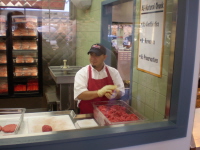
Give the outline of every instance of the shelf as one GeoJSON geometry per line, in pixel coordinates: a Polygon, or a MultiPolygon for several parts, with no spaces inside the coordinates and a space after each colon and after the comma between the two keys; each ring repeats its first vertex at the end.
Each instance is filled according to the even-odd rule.
{"type": "Polygon", "coordinates": [[[35,36],[12,36],[14,40],[15,39],[20,39],[24,40],[31,39],[37,39],[37,35],[35,36]]]}
{"type": "Polygon", "coordinates": [[[5,93],[1,93],[1,89],[0,90],[0,98],[5,97],[23,97],[38,96],[43,94],[43,88],[40,84],[42,76],[41,70],[42,72],[41,66],[42,67],[40,58],[42,53],[41,48],[41,38],[40,34],[37,29],[38,25],[37,16],[21,15],[6,15],[7,20],[5,23],[1,23],[0,30],[0,76],[0,89],[1,87],[1,81],[5,81],[8,85],[10,91],[2,91],[5,93]],[[36,83],[37,87],[31,85],[36,83]],[[21,89],[19,85],[23,85],[21,89]],[[21,92],[20,90],[25,90],[21,92]]]}
{"type": "Polygon", "coordinates": [[[39,76],[37,76],[14,76],[14,78],[35,78],[39,76]]]}
{"type": "Polygon", "coordinates": [[[38,93],[40,91],[36,90],[34,91],[14,91],[15,94],[27,94],[32,93],[35,92],[33,93],[37,92],[38,93]]]}
{"type": "Polygon", "coordinates": [[[13,22],[14,23],[20,23],[29,22],[33,22],[37,23],[37,19],[38,17],[37,16],[27,15],[14,15],[16,16],[12,16],[13,22]]]}
{"type": "Polygon", "coordinates": [[[14,91],[14,96],[30,96],[28,95],[32,96],[32,95],[36,96],[36,94],[39,94],[39,91],[26,91],[22,92],[18,91],[14,91]]]}
{"type": "Polygon", "coordinates": [[[37,65],[38,61],[38,59],[30,58],[29,59],[25,57],[20,58],[22,59],[18,58],[14,59],[13,60],[14,65],[37,65]]]}
{"type": "Polygon", "coordinates": [[[13,52],[26,52],[30,51],[33,52],[37,52],[39,50],[35,49],[24,50],[18,49],[13,49],[13,52]]]}
{"type": "Polygon", "coordinates": [[[1,96],[7,96],[9,94],[7,93],[0,93],[1,96]]]}
{"type": "Polygon", "coordinates": [[[30,65],[28,66],[33,65],[37,65],[39,63],[36,62],[34,63],[14,63],[14,66],[25,66],[30,65]]]}

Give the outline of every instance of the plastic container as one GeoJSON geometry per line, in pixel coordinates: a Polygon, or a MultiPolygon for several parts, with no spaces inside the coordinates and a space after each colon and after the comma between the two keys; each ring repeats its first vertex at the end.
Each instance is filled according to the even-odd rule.
{"type": "Polygon", "coordinates": [[[13,50],[37,50],[37,42],[34,40],[29,40],[19,41],[17,40],[13,42],[13,50]]]}
{"type": "Polygon", "coordinates": [[[98,127],[98,125],[94,119],[83,119],[81,120],[77,120],[75,123],[75,127],[78,129],[85,128],[98,127]]]}
{"type": "Polygon", "coordinates": [[[8,92],[8,85],[6,81],[2,82],[0,84],[0,94],[3,94],[8,92]]]}
{"type": "Polygon", "coordinates": [[[38,74],[37,67],[33,67],[23,66],[16,66],[15,69],[14,75],[17,76],[37,76],[38,74]]]}
{"type": "Polygon", "coordinates": [[[0,66],[0,77],[7,77],[7,67],[5,66],[0,66]]]}
{"type": "Polygon", "coordinates": [[[5,54],[0,54],[0,63],[4,63],[2,64],[7,63],[7,59],[5,54]]]}
{"type": "Polygon", "coordinates": [[[35,29],[37,27],[37,23],[36,22],[28,21],[25,23],[25,28],[30,29],[35,29]]]}
{"type": "Polygon", "coordinates": [[[17,125],[14,131],[15,132],[10,133],[6,133],[2,131],[0,132],[0,136],[8,135],[12,135],[17,134],[19,130],[24,117],[24,114],[26,110],[25,108],[0,108],[0,126],[4,127],[6,125],[11,124],[15,124],[17,125]]]}
{"type": "Polygon", "coordinates": [[[24,28],[26,27],[22,28],[18,27],[16,26],[17,25],[13,26],[13,33],[12,31],[14,37],[15,36],[37,36],[37,32],[36,28],[34,29],[30,28],[32,29],[24,28]]]}
{"type": "Polygon", "coordinates": [[[94,117],[95,119],[100,126],[108,125],[112,125],[129,123],[140,122],[148,119],[146,119],[146,118],[141,115],[126,103],[125,102],[121,100],[116,100],[118,101],[104,101],[94,102],[93,105],[94,111],[93,109],[94,117]],[[133,119],[128,119],[130,117],[133,119]],[[117,109],[115,108],[116,106],[117,108],[117,109]],[[133,116],[135,117],[132,117],[133,116]]]}
{"type": "Polygon", "coordinates": [[[13,23],[18,23],[31,22],[37,22],[37,16],[22,15],[21,15],[14,15],[16,16],[12,16],[13,23]]]}
{"type": "Polygon", "coordinates": [[[13,41],[13,50],[21,50],[21,41],[15,40],[17,41],[13,41]]]}
{"type": "Polygon", "coordinates": [[[32,85],[28,84],[27,87],[27,91],[38,91],[39,89],[38,85],[32,85]]]}
{"type": "Polygon", "coordinates": [[[0,23],[5,23],[6,21],[6,16],[4,15],[0,15],[0,23]]]}
{"type": "Polygon", "coordinates": [[[22,92],[27,91],[27,88],[25,84],[17,84],[19,85],[14,85],[14,90],[15,92],[19,92],[24,91],[22,92]]]}
{"type": "Polygon", "coordinates": [[[0,30],[0,36],[6,36],[6,31],[4,30],[0,30]]]}
{"type": "Polygon", "coordinates": [[[6,50],[6,41],[0,41],[0,50],[6,50]]]}

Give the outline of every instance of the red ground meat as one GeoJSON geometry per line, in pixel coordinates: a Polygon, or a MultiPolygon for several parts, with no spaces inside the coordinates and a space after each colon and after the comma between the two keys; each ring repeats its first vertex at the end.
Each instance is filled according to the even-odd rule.
{"type": "Polygon", "coordinates": [[[2,131],[6,133],[10,133],[14,132],[17,126],[16,124],[7,124],[9,125],[5,125],[2,129],[2,131]]]}
{"type": "Polygon", "coordinates": [[[2,128],[0,125],[0,130],[1,132],[2,128]]]}
{"type": "Polygon", "coordinates": [[[49,125],[43,125],[42,128],[42,132],[47,132],[52,131],[52,127],[49,125]]]}
{"type": "Polygon", "coordinates": [[[118,105],[108,106],[104,105],[100,105],[99,107],[98,105],[98,109],[108,118],[110,122],[118,122],[131,121],[135,121],[140,119],[134,114],[130,114],[126,112],[126,108],[122,106],[118,105]]]}

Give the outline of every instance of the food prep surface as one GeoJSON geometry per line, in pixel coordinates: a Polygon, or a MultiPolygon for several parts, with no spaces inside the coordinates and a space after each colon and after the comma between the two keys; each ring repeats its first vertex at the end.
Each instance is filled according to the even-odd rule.
{"type": "Polygon", "coordinates": [[[4,136],[10,135],[14,135],[18,134],[19,131],[23,120],[24,112],[25,114],[25,109],[23,108],[9,108],[11,109],[2,108],[2,109],[0,108],[0,138],[4,136]]]}
{"type": "Polygon", "coordinates": [[[17,132],[9,133],[5,133],[2,131],[0,131],[0,139],[5,138],[19,137],[28,136],[38,135],[49,134],[54,134],[58,131],[74,130],[79,129],[95,127],[99,127],[98,126],[97,122],[93,119],[93,115],[91,114],[86,114],[76,115],[73,110],[68,110],[64,111],[60,111],[44,112],[28,113],[24,113],[24,117],[20,120],[20,124],[19,124],[18,117],[15,116],[9,119],[6,119],[5,114],[4,117],[0,115],[0,126],[4,126],[8,124],[16,124],[20,126],[18,127],[17,132]],[[46,127],[50,127],[52,132],[47,132],[48,128],[45,132],[46,127]],[[9,135],[10,136],[5,136],[5,135],[9,135]],[[75,124],[78,123],[78,125],[75,124]]]}
{"type": "Polygon", "coordinates": [[[72,121],[69,116],[70,115],[63,115],[61,116],[47,116],[35,117],[29,118],[27,119],[28,133],[37,133],[42,132],[42,128],[44,125],[48,125],[52,127],[52,131],[60,131],[65,130],[76,129],[72,121]]]}
{"type": "MultiPolygon", "coordinates": [[[[131,109],[129,109],[131,108],[120,101],[119,102],[110,104],[111,103],[102,106],[110,106],[108,107],[110,108],[105,110],[109,110],[114,107],[112,106],[118,106],[118,110],[121,114],[123,109],[125,111],[124,115],[120,114],[122,120],[118,121],[118,119],[116,122],[112,120],[111,121],[109,117],[106,113],[105,115],[103,110],[101,110],[98,104],[95,103],[94,108],[94,114],[77,114],[72,110],[58,111],[44,112],[28,113],[24,113],[23,118],[20,119],[20,122],[15,122],[16,118],[5,119],[7,118],[5,117],[3,118],[4,120],[2,121],[2,115],[0,117],[0,126],[4,126],[8,124],[17,124],[17,130],[13,134],[8,136],[3,136],[6,135],[3,131],[0,131],[0,138],[22,137],[29,136],[48,134],[55,134],[59,131],[63,131],[81,129],[95,128],[99,128],[103,126],[108,126],[112,127],[113,125],[131,123],[137,122],[137,123],[145,121],[146,119],[135,111],[131,109]],[[125,121],[124,119],[125,116],[125,121]]],[[[112,116],[116,119],[116,115],[112,116]]]]}

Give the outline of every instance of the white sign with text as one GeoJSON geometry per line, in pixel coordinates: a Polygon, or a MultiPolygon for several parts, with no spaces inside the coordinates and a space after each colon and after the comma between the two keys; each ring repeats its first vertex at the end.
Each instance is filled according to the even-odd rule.
{"type": "Polygon", "coordinates": [[[139,43],[138,60],[138,70],[140,70],[151,74],[156,76],[161,77],[162,71],[162,57],[163,53],[164,29],[164,15],[165,9],[164,11],[165,5],[165,0],[141,0],[141,4],[140,25],[139,43]]]}

